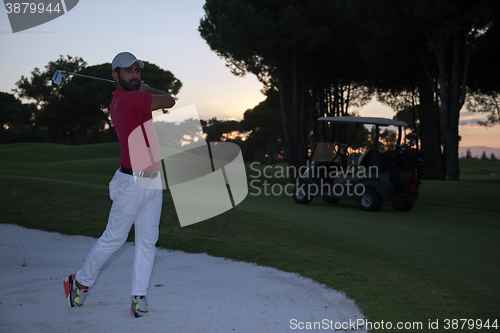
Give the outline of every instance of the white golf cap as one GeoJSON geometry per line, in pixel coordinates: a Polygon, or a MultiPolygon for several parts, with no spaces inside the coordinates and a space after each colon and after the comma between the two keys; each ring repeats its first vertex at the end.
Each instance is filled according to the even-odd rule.
{"type": "Polygon", "coordinates": [[[116,67],[128,67],[137,62],[140,68],[144,68],[144,63],[140,60],[135,57],[132,53],[128,52],[121,52],[115,56],[112,62],[112,70],[114,71],[116,67]]]}

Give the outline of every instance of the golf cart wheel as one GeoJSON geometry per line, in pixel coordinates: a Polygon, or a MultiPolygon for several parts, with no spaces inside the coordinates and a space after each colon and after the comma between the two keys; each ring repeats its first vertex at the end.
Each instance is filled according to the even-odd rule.
{"type": "Polygon", "coordinates": [[[357,199],[357,203],[359,208],[364,211],[378,211],[381,207],[383,202],[381,196],[374,190],[370,188],[366,188],[364,194],[358,197],[357,199]]]}
{"type": "Polygon", "coordinates": [[[322,197],[323,201],[328,204],[335,204],[339,202],[340,200],[340,199],[328,197],[322,197]]]}
{"type": "Polygon", "coordinates": [[[395,210],[404,211],[408,211],[412,209],[414,205],[414,202],[412,201],[394,201],[392,205],[395,210]]]}
{"type": "Polygon", "coordinates": [[[294,186],[293,191],[293,198],[296,203],[301,204],[308,204],[312,201],[313,197],[309,193],[307,184],[303,183],[298,183],[294,186]]]}

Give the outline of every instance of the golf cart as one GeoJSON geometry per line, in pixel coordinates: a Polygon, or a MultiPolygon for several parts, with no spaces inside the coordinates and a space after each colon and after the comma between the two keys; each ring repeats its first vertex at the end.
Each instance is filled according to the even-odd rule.
{"type": "Polygon", "coordinates": [[[414,137],[406,138],[409,142],[401,145],[403,128],[407,126],[406,122],[383,118],[343,116],[345,117],[325,117],[319,118],[321,126],[318,136],[314,142],[308,162],[308,167],[302,175],[298,177],[293,192],[293,199],[300,204],[308,204],[317,196],[321,197],[327,203],[336,203],[342,200],[356,200],[359,208],[365,211],[378,211],[384,203],[390,203],[397,210],[407,211],[411,209],[418,198],[418,193],[420,182],[419,175],[420,167],[424,164],[418,155],[417,150],[413,148],[414,137]],[[357,129],[365,124],[374,125],[375,133],[373,148],[368,149],[357,158],[357,163],[350,158],[349,148],[357,129]],[[398,130],[398,136],[395,150],[379,151],[380,127],[396,126],[398,130]],[[335,126],[344,129],[355,126],[347,143],[331,142],[325,142],[326,137],[335,138],[335,126]],[[323,135],[328,124],[331,131],[331,135],[323,135]]]}

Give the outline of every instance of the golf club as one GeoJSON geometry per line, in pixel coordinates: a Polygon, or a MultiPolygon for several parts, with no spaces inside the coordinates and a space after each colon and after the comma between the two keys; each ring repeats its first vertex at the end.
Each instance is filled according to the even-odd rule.
{"type": "Polygon", "coordinates": [[[52,78],[52,82],[58,85],[62,82],[62,75],[72,75],[90,79],[107,82],[113,83],[117,83],[115,81],[111,80],[94,77],[89,76],[75,73],[58,70],[54,73],[54,74],[52,78]]]}

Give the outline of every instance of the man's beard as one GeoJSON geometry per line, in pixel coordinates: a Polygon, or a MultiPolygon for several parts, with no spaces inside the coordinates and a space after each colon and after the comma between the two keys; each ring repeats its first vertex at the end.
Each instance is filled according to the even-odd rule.
{"type": "Polygon", "coordinates": [[[119,83],[122,88],[127,90],[132,91],[139,90],[140,88],[141,83],[140,82],[138,79],[132,79],[127,82],[119,76],[119,83]]]}

